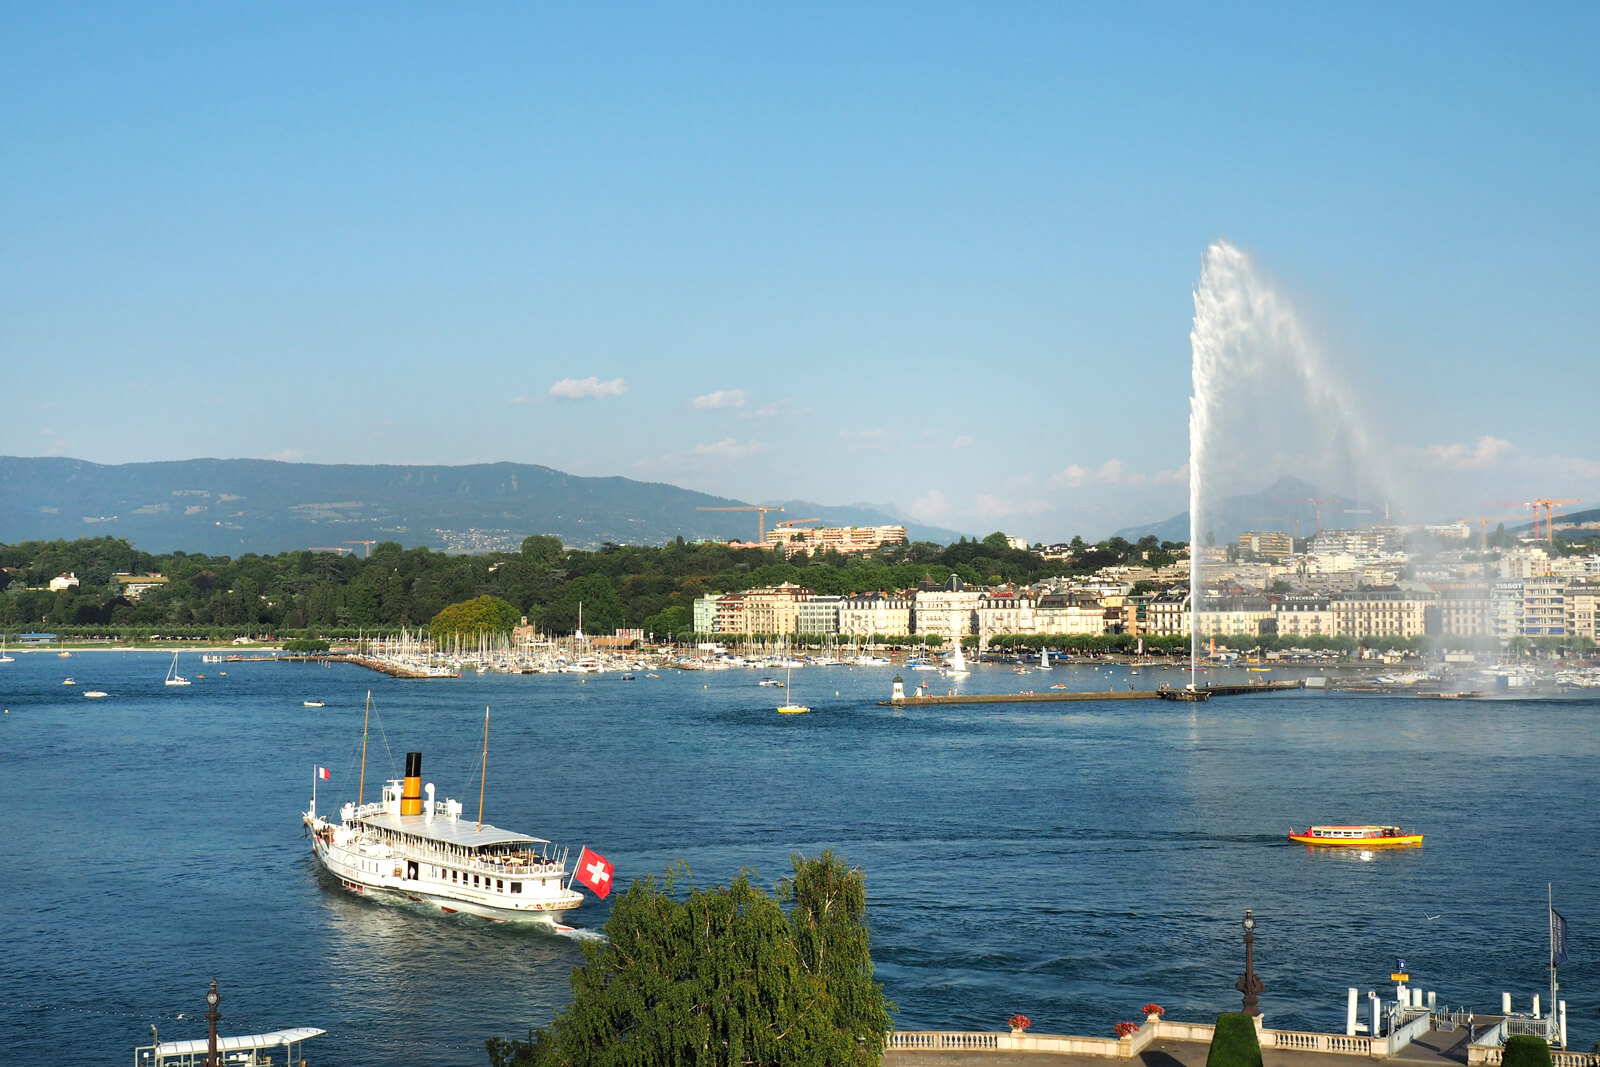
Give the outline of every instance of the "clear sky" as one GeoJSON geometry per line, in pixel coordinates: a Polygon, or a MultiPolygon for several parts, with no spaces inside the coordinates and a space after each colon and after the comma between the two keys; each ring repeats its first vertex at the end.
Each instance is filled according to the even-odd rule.
{"type": "MultiPolygon", "coordinates": [[[[625,475],[756,501],[876,502],[957,530],[1053,540],[1164,518],[1185,507],[1191,323],[1203,256],[1218,238],[1244,249],[1291,303],[1393,457],[1428,487],[1417,517],[1496,514],[1480,502],[1552,495],[1600,503],[1599,4],[909,4],[18,4],[0,10],[0,352],[7,375],[0,453],[122,462],[216,456],[368,463],[530,462],[584,475],[625,475]]],[[[1261,486],[1282,463],[1263,455],[1261,486]]]]}

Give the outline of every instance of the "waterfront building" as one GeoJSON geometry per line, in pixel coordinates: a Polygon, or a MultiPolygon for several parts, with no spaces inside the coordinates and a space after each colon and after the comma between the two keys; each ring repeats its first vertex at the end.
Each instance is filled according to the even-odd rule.
{"type": "Polygon", "coordinates": [[[692,630],[697,633],[714,633],[717,604],[720,598],[720,594],[708,594],[695,599],[691,604],[692,618],[692,630]]]}
{"type": "Polygon", "coordinates": [[[1266,636],[1276,633],[1276,617],[1269,599],[1261,594],[1215,593],[1208,590],[1194,614],[1194,626],[1201,637],[1266,636]]]}
{"type": "Polygon", "coordinates": [[[1521,634],[1523,622],[1523,582],[1519,581],[1497,581],[1490,591],[1493,636],[1503,642],[1521,634]]]}
{"type": "Polygon", "coordinates": [[[1312,637],[1331,638],[1337,634],[1336,622],[1329,595],[1313,593],[1285,594],[1276,600],[1274,607],[1276,618],[1276,631],[1280,636],[1297,638],[1312,637]]]}
{"type": "Polygon", "coordinates": [[[1489,637],[1495,632],[1495,602],[1487,585],[1458,585],[1437,590],[1437,632],[1446,637],[1489,637]]]}
{"type": "Polygon", "coordinates": [[[838,613],[839,634],[862,639],[868,638],[875,634],[887,636],[904,636],[913,633],[912,619],[913,601],[907,595],[878,592],[841,598],[838,613]]]}
{"type": "Polygon", "coordinates": [[[1566,588],[1566,633],[1575,640],[1586,639],[1592,643],[1600,643],[1600,582],[1575,582],[1566,588]]]}
{"type": "Polygon", "coordinates": [[[916,590],[913,596],[913,624],[915,633],[942,635],[951,639],[956,639],[976,632],[976,610],[982,594],[976,590],[968,589],[958,576],[952,575],[943,586],[926,585],[916,590]]]}
{"type": "Polygon", "coordinates": [[[1368,588],[1334,594],[1330,601],[1338,634],[1354,637],[1388,637],[1410,638],[1427,634],[1428,609],[1432,604],[1432,598],[1403,590],[1396,586],[1368,588]]]}
{"type": "Polygon", "coordinates": [[[807,634],[836,635],[840,633],[840,610],[844,598],[837,596],[813,596],[798,603],[796,624],[798,633],[807,634]]]}
{"type": "Polygon", "coordinates": [[[976,609],[976,632],[985,638],[996,635],[1031,634],[1036,632],[1036,596],[1031,590],[1004,588],[981,594],[976,609]]]}
{"type": "Polygon", "coordinates": [[[798,632],[799,605],[813,596],[811,590],[791,583],[783,583],[777,586],[746,590],[743,595],[742,632],[764,634],[790,634],[798,632]]]}
{"type": "Polygon", "coordinates": [[[1068,592],[1046,594],[1040,597],[1034,610],[1035,633],[1070,636],[1091,636],[1104,634],[1106,630],[1106,610],[1102,597],[1088,591],[1073,590],[1068,592]]]}
{"type": "Polygon", "coordinates": [[[1153,636],[1188,636],[1191,632],[1190,594],[1187,586],[1175,585],[1159,591],[1151,597],[1145,608],[1145,632],[1153,636]]]}
{"type": "Polygon", "coordinates": [[[1522,583],[1522,634],[1529,637],[1550,636],[1562,636],[1566,635],[1566,597],[1567,579],[1557,576],[1548,575],[1526,579],[1522,583]]]}

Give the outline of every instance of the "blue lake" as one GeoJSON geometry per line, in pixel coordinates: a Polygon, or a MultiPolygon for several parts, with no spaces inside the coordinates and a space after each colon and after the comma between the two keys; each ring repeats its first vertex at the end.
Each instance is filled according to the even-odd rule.
{"type": "MultiPolygon", "coordinates": [[[[492,707],[486,821],[607,855],[624,881],[686,861],[697,884],[722,884],[747,867],[769,886],[788,871],[790,854],[832,848],[866,872],[875,960],[902,1029],[1000,1029],[1015,1011],[1031,1016],[1035,1032],[1104,1034],[1154,1000],[1176,1018],[1204,1020],[1237,1006],[1243,910],[1258,916],[1256,954],[1269,1026],[1340,1030],[1347,986],[1384,990],[1396,956],[1445,1002],[1491,1012],[1508,989],[1522,1011],[1547,985],[1546,883],[1570,923],[1572,960],[1561,974],[1575,1048],[1600,1040],[1600,848],[1594,826],[1600,782],[1600,701],[1439,701],[1294,692],[1189,703],[1119,702],[887,709],[891,668],[810,667],[794,673],[794,692],[814,713],[778,717],[777,697],[748,670],[617,676],[470,676],[400,683],[352,666],[182,661],[193,687],[163,687],[170,654],[26,654],[0,667],[0,797],[10,814],[0,920],[0,1059],[23,1065],[76,1057],[119,1063],[158,1026],[163,1040],[204,1036],[202,993],[217,978],[226,1034],[313,1025],[329,1032],[306,1046],[312,1064],[486,1064],[482,1039],[546,1023],[566,1002],[579,948],[570,937],[352,898],[320,875],[299,825],[317,763],[332,768],[319,802],[326,811],[356,792],[363,699],[371,689],[375,710],[367,799],[413,749],[424,752],[424,778],[475,813],[484,705],[492,707]],[[1358,857],[1287,844],[1291,824],[1393,821],[1427,832],[1426,846],[1358,857]]],[[[1074,665],[1028,676],[978,666],[961,690],[1149,688],[1188,681],[1182,672],[1074,665]]],[[[591,899],[567,921],[597,930],[608,907],[591,899]]]]}

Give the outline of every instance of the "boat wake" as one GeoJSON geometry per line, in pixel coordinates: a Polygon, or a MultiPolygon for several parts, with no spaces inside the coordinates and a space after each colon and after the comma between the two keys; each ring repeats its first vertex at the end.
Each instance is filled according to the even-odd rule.
{"type": "Polygon", "coordinates": [[[581,928],[576,928],[557,923],[549,927],[557,935],[579,942],[603,942],[607,940],[604,934],[599,931],[581,928]]]}

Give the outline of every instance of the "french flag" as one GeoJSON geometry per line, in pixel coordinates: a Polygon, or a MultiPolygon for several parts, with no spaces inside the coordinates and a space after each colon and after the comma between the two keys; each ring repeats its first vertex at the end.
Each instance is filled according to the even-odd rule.
{"type": "Polygon", "coordinates": [[[319,779],[324,780],[329,780],[330,776],[329,770],[326,767],[316,766],[316,774],[319,779]]]}

